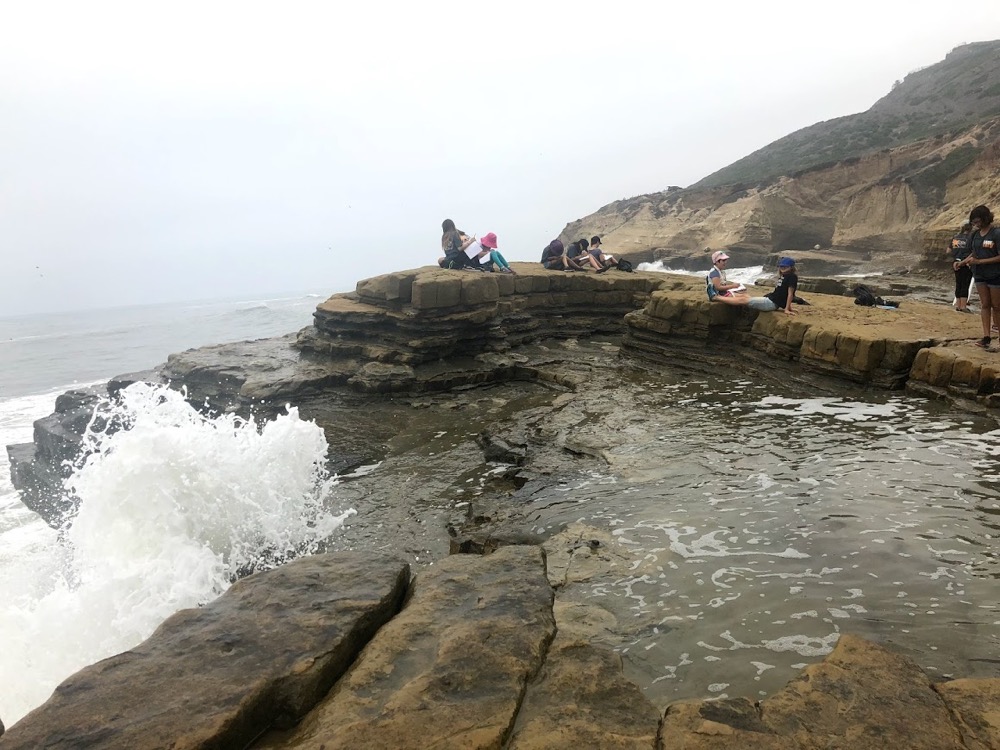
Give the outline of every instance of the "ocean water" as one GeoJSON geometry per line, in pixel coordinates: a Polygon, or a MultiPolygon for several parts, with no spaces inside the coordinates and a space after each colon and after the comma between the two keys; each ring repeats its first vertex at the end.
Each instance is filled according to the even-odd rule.
{"type": "MultiPolygon", "coordinates": [[[[262,427],[229,416],[207,421],[172,392],[140,385],[131,387],[120,409],[134,429],[111,436],[90,435],[95,452],[72,476],[73,489],[84,502],[72,528],[63,538],[22,505],[10,482],[6,451],[0,452],[0,644],[0,718],[8,726],[46,698],[57,684],[81,667],[137,644],[174,611],[211,600],[228,587],[232,572],[265,556],[278,558],[289,552],[306,553],[340,525],[351,509],[336,509],[335,478],[325,475],[326,441],[322,430],[293,410],[262,427]]],[[[282,335],[308,325],[321,294],[301,294],[268,298],[126,308],[0,319],[0,446],[31,441],[33,421],[52,412],[56,395],[66,390],[157,365],[170,353],[201,345],[282,335]]]]}

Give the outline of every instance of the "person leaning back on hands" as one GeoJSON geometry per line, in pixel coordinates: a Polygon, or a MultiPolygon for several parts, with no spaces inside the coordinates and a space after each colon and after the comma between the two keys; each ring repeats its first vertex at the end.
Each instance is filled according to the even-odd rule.
{"type": "Polygon", "coordinates": [[[974,279],[981,306],[981,317],[983,337],[975,344],[982,348],[989,348],[991,341],[991,319],[993,325],[1000,326],[1000,232],[993,223],[994,217],[990,210],[983,204],[972,209],[969,216],[969,223],[973,226],[969,239],[970,255],[957,265],[972,266],[974,279]]]}

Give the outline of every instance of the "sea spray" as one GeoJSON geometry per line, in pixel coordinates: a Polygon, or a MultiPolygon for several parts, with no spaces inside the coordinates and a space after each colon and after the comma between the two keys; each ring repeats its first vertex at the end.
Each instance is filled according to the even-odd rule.
{"type": "Polygon", "coordinates": [[[0,676],[6,688],[0,694],[0,716],[8,725],[45,699],[57,684],[82,666],[134,646],[175,610],[207,603],[224,591],[239,571],[266,568],[286,558],[316,551],[353,511],[329,512],[335,479],[324,470],[327,446],[321,427],[301,419],[295,409],[262,424],[228,414],[209,419],[195,410],[175,390],[138,383],[124,390],[109,414],[110,422],[129,425],[129,429],[114,432],[91,429],[84,440],[89,453],[67,482],[67,490],[80,499],[79,511],[59,536],[54,532],[23,550],[14,564],[0,574],[0,593],[6,598],[0,617],[0,676]]]}

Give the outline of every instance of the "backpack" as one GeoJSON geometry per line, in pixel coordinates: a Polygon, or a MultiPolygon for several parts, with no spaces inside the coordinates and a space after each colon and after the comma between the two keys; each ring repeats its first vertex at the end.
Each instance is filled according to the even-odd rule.
{"type": "Polygon", "coordinates": [[[856,285],[852,291],[855,296],[855,304],[861,306],[875,306],[877,303],[877,298],[873,291],[869,287],[862,285],[856,285]]]}
{"type": "Polygon", "coordinates": [[[630,273],[634,272],[634,268],[631,262],[625,259],[619,259],[618,262],[617,267],[619,271],[630,273]]]}
{"type": "Polygon", "coordinates": [[[855,304],[862,306],[873,306],[899,308],[899,303],[894,301],[886,300],[879,296],[876,296],[872,290],[868,287],[863,285],[858,285],[853,290],[855,297],[855,304]]]}

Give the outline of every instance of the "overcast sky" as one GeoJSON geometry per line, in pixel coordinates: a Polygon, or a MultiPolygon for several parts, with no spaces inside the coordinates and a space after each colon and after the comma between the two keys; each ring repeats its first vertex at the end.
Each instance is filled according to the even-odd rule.
{"type": "Polygon", "coordinates": [[[434,2],[129,2],[12,0],[0,3],[0,315],[297,291],[332,292],[351,288],[359,278],[435,262],[443,218],[480,235],[494,230],[508,259],[533,260],[564,225],[618,199],[691,183],[797,128],[866,109],[909,72],[936,62],[959,43],[1000,38],[1000,15],[951,13],[941,2],[793,2],[434,2]]]}

